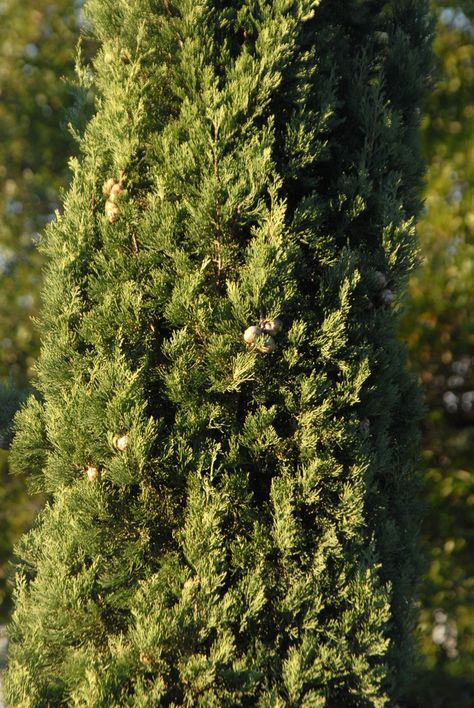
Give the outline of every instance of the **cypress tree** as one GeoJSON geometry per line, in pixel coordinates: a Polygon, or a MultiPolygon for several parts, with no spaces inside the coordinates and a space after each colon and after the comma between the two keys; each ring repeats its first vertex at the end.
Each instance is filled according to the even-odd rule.
{"type": "Polygon", "coordinates": [[[397,334],[397,313],[407,275],[415,260],[414,221],[420,210],[419,104],[429,66],[431,25],[425,2],[410,0],[286,0],[218,3],[210,0],[89,0],[85,8],[101,49],[81,75],[96,88],[97,110],[84,132],[64,210],[47,229],[41,244],[46,260],[37,393],[18,414],[12,460],[50,498],[35,527],[21,542],[6,691],[11,705],[385,706],[400,696],[412,657],[413,597],[416,580],[417,483],[413,462],[417,441],[418,399],[397,334]]]}

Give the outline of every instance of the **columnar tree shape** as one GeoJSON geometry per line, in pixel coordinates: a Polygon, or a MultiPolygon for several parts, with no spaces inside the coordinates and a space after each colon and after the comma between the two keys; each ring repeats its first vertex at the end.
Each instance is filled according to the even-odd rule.
{"type": "Polygon", "coordinates": [[[38,395],[19,413],[13,459],[51,498],[35,529],[22,540],[6,687],[11,705],[385,706],[400,693],[411,657],[412,599],[416,575],[417,486],[412,460],[419,412],[415,387],[404,368],[404,352],[396,337],[399,294],[414,259],[414,219],[419,210],[418,106],[430,58],[430,24],[424,2],[274,0],[247,2],[89,0],[86,8],[101,46],[92,68],[99,106],[86,131],[63,212],[48,229],[41,245],[49,263],[45,277],[38,395]],[[251,326],[268,330],[246,344],[242,335],[251,326]]]}

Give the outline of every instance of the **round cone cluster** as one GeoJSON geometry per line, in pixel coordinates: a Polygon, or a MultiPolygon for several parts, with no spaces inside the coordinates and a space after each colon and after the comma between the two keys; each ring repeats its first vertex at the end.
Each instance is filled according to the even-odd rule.
{"type": "Polygon", "coordinates": [[[269,320],[262,320],[259,326],[251,326],[246,329],[243,336],[245,343],[249,346],[255,345],[258,351],[265,353],[270,353],[275,351],[277,345],[273,337],[282,331],[283,327],[282,321],[278,318],[269,320]]]}
{"type": "Polygon", "coordinates": [[[383,272],[379,271],[375,271],[373,277],[375,286],[378,292],[377,297],[378,303],[383,306],[390,306],[393,302],[395,297],[393,292],[388,286],[387,288],[388,282],[387,276],[383,272]]]}
{"type": "Polygon", "coordinates": [[[118,218],[120,214],[120,210],[116,202],[123,191],[122,181],[124,180],[122,174],[120,178],[117,182],[114,178],[110,178],[105,181],[103,187],[103,193],[107,198],[105,205],[105,214],[109,222],[110,223],[114,223],[118,218]]]}

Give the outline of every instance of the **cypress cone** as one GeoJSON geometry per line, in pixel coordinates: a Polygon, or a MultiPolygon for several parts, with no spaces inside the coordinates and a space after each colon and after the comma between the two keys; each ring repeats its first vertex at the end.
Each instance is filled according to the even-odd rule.
{"type": "Polygon", "coordinates": [[[86,131],[62,215],[49,225],[41,246],[47,257],[41,330],[43,344],[37,390],[17,418],[12,460],[50,500],[33,530],[21,541],[6,690],[10,705],[168,706],[392,706],[402,693],[412,659],[413,596],[417,570],[417,482],[413,466],[419,408],[415,384],[406,372],[395,308],[365,306],[373,294],[374,267],[389,275],[398,293],[415,261],[413,223],[421,208],[419,192],[422,171],[413,108],[421,99],[430,60],[430,24],[424,0],[215,2],[87,1],[85,10],[101,46],[91,68],[100,106],[86,131]],[[241,334],[253,323],[272,321],[278,316],[284,324],[271,357],[247,346],[241,334]],[[105,218],[102,185],[123,170],[127,176],[127,198],[112,229],[105,218]],[[120,455],[109,442],[118,431],[127,431],[134,447],[120,455]],[[83,473],[91,459],[100,471],[92,485],[83,473]],[[109,63],[111,53],[128,60],[109,63]]]}

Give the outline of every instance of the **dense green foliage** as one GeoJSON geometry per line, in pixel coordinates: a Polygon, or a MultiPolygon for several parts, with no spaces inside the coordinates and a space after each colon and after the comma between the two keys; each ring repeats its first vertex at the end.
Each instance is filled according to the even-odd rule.
{"type": "Polygon", "coordinates": [[[37,394],[19,414],[12,460],[50,499],[34,530],[22,541],[6,688],[11,705],[138,705],[385,706],[403,692],[411,661],[418,505],[412,455],[417,443],[418,400],[398,337],[397,303],[414,260],[414,219],[420,211],[419,106],[430,58],[430,25],[423,1],[295,1],[211,3],[89,0],[88,12],[101,46],[92,68],[80,75],[98,91],[98,110],[85,132],[63,213],[48,228],[41,248],[47,259],[37,394]],[[279,317],[284,328],[271,339],[264,333],[246,346],[243,331],[279,317]],[[118,183],[113,196],[101,186],[112,177],[118,183]]]}
{"type": "Polygon", "coordinates": [[[403,324],[413,366],[419,375],[425,391],[427,413],[424,425],[423,442],[426,472],[425,479],[426,510],[423,537],[428,564],[421,595],[421,623],[424,672],[416,684],[417,705],[470,707],[474,700],[474,536],[473,454],[474,446],[474,309],[474,87],[473,2],[464,2],[454,11],[447,3],[435,2],[440,18],[434,47],[438,61],[435,89],[428,98],[423,126],[424,151],[428,162],[426,190],[426,212],[420,222],[419,229],[422,263],[410,285],[409,310],[403,324]]]}

